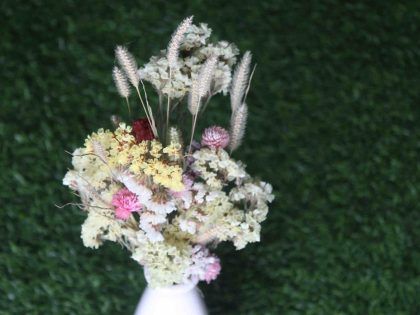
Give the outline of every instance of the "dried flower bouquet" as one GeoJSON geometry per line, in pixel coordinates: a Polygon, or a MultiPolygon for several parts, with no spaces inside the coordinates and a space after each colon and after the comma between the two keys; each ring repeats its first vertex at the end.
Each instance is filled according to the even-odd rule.
{"type": "Polygon", "coordinates": [[[87,218],[82,227],[81,236],[86,247],[97,248],[106,240],[120,243],[132,253],[131,257],[144,267],[149,284],[153,287],[160,287],[200,280],[211,281],[217,277],[221,268],[219,259],[211,250],[221,241],[232,241],[236,249],[242,249],[247,243],[260,241],[260,223],[267,218],[268,205],[273,199],[271,184],[253,179],[246,171],[244,164],[231,158],[230,154],[239,147],[244,136],[247,114],[246,96],[251,80],[251,52],[246,52],[233,70],[239,52],[234,44],[223,41],[215,43],[208,42],[212,31],[206,24],[194,25],[190,16],[182,22],[173,34],[168,47],[157,56],[153,56],[148,63],[139,68],[134,58],[125,47],[118,46],[115,51],[118,64],[113,70],[113,77],[119,94],[125,99],[130,111],[129,94],[134,91],[145,114],[145,118],[136,120],[130,124],[120,123],[114,131],[101,129],[86,138],[83,148],[77,148],[72,155],[73,168],[64,176],[63,183],[75,191],[81,200],[79,207],[87,212],[87,218]],[[197,122],[213,95],[218,93],[229,94],[232,113],[229,131],[219,126],[210,127],[204,130],[200,142],[194,141],[197,122]],[[152,84],[159,97],[159,104],[155,106],[150,103],[143,82],[152,84]],[[185,125],[173,122],[188,114],[191,118],[190,136],[186,137],[185,125]]]}

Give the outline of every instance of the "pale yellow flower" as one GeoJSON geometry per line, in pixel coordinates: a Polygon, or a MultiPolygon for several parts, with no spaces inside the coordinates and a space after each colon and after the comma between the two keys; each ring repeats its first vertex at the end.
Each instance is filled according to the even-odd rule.
{"type": "Polygon", "coordinates": [[[152,156],[156,158],[160,158],[161,156],[162,144],[159,142],[155,140],[152,140],[151,143],[151,147],[149,152],[151,156],[152,156]]]}
{"type": "Polygon", "coordinates": [[[178,143],[171,143],[171,144],[163,149],[163,153],[167,154],[170,159],[174,160],[178,160],[181,156],[181,145],[178,143]]]}

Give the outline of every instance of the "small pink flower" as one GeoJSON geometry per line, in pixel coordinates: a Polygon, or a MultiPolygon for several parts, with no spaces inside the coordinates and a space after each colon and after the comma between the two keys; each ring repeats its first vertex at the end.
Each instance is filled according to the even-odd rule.
{"type": "Polygon", "coordinates": [[[229,134],[227,130],[221,127],[217,126],[213,126],[213,127],[206,128],[202,136],[202,140],[201,142],[203,146],[207,146],[211,148],[224,148],[229,144],[230,138],[229,134]]]}
{"type": "Polygon", "coordinates": [[[207,283],[209,283],[217,278],[221,270],[221,267],[220,260],[218,257],[214,257],[214,262],[208,265],[207,268],[206,273],[204,277],[207,283]]]}
{"type": "Polygon", "coordinates": [[[112,200],[112,205],[116,207],[115,214],[118,219],[127,220],[132,212],[141,210],[142,206],[139,201],[136,194],[133,193],[126,188],[123,188],[113,195],[112,200]]]}

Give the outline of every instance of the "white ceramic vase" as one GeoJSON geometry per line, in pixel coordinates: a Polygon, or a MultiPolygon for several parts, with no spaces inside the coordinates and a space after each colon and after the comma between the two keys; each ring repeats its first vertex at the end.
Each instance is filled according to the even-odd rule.
{"type": "Polygon", "coordinates": [[[138,304],[134,315],[208,315],[201,293],[197,287],[196,283],[191,283],[175,285],[163,288],[152,288],[147,286],[138,304]]]}

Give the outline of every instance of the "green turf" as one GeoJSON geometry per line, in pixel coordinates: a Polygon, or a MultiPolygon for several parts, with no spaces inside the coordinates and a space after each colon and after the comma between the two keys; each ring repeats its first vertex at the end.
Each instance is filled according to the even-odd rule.
{"type": "MultiPolygon", "coordinates": [[[[230,245],[219,248],[223,266],[222,274],[214,284],[201,286],[212,314],[289,314],[370,314],[385,315],[420,314],[420,162],[420,93],[420,6],[414,1],[370,1],[248,1],[124,1],[44,1],[29,0],[0,2],[0,188],[0,314],[131,314],[145,284],[141,270],[118,245],[109,244],[96,251],[84,248],[80,239],[80,227],[84,215],[74,208],[57,209],[54,205],[74,200],[61,180],[71,162],[66,152],[80,146],[85,135],[103,126],[108,127],[110,114],[125,115],[125,107],[115,92],[112,81],[113,49],[116,44],[128,44],[140,63],[165,46],[173,29],[187,15],[194,14],[196,21],[208,22],[218,38],[236,42],[242,51],[252,50],[258,65],[249,99],[250,117],[245,144],[236,156],[247,162],[249,171],[274,184],[277,198],[263,227],[262,242],[235,253],[230,245]]],[[[207,123],[224,122],[222,106],[228,106],[227,101],[213,107],[207,123]]]]}

